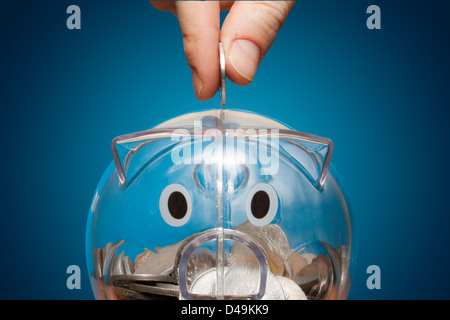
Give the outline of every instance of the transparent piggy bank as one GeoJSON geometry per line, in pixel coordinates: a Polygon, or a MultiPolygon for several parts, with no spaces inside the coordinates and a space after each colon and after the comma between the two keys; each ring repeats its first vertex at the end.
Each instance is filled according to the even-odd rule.
{"type": "Polygon", "coordinates": [[[243,111],[219,109],[187,114],[167,121],[150,130],[121,136],[112,141],[113,161],[104,174],[94,194],[87,223],[86,244],[87,263],[92,286],[96,299],[343,299],[347,297],[350,285],[351,219],[349,205],[336,174],[329,164],[333,147],[329,139],[295,131],[283,124],[263,116],[243,111]]]}

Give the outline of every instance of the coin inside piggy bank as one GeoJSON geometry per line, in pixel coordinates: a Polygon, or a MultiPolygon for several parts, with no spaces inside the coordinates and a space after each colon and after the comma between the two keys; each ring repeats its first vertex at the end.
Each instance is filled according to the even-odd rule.
{"type": "Polygon", "coordinates": [[[171,119],[150,130],[119,136],[112,141],[113,161],[102,177],[94,194],[89,213],[86,236],[86,256],[92,287],[96,299],[346,299],[350,287],[351,273],[351,215],[348,202],[337,174],[331,164],[332,140],[297,131],[273,119],[245,111],[219,109],[192,113],[171,119]]]}

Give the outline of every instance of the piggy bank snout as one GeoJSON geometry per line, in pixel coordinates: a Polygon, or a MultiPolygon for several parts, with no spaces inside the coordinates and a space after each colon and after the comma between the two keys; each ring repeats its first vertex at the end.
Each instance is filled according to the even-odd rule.
{"type": "Polygon", "coordinates": [[[213,298],[220,299],[226,298],[230,299],[237,298],[260,299],[265,295],[268,275],[268,258],[264,249],[244,233],[233,229],[214,228],[206,231],[191,239],[182,249],[178,265],[178,275],[181,297],[185,299],[213,298]],[[215,250],[215,256],[210,260],[214,261],[204,268],[198,267],[206,265],[198,262],[205,259],[205,255],[211,255],[211,251],[207,250],[205,246],[212,246],[215,250]],[[244,288],[241,281],[236,282],[236,277],[246,277],[247,284],[244,288]],[[248,260],[248,255],[253,255],[252,264],[248,260]],[[249,275],[252,280],[252,285],[248,285],[249,275]]]}

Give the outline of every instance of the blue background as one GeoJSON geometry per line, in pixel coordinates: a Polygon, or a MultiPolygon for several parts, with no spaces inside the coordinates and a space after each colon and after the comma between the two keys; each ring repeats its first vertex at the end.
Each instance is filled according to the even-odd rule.
{"type": "MultiPolygon", "coordinates": [[[[332,161],[344,181],[353,209],[357,247],[357,262],[349,299],[448,299],[450,253],[448,248],[450,219],[448,188],[449,175],[450,39],[448,17],[449,1],[400,1],[304,0],[297,3],[257,72],[255,79],[249,87],[239,87],[227,82],[227,107],[246,109],[271,116],[301,131],[331,138],[335,145],[332,161]],[[370,290],[366,287],[367,267],[373,264],[381,267],[381,290],[370,290]],[[381,7],[381,30],[368,30],[366,9],[371,3],[381,7]]],[[[0,237],[1,273],[0,299],[93,299],[86,269],[84,246],[86,221],[91,198],[101,176],[112,159],[110,141],[116,136],[146,129],[175,116],[192,111],[220,106],[218,96],[207,102],[197,101],[192,90],[191,74],[185,60],[178,23],[173,15],[155,10],[147,1],[2,1],[0,12],[0,126],[1,134],[0,237]],[[82,269],[81,290],[68,290],[66,268],[74,263],[82,269]],[[66,9],[71,3],[81,7],[81,30],[68,30],[66,9]]]]}

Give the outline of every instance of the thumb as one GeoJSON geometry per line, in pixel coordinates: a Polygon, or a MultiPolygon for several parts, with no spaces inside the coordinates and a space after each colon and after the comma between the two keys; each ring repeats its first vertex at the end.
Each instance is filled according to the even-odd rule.
{"type": "Polygon", "coordinates": [[[220,41],[223,43],[227,61],[226,66],[227,77],[233,82],[239,85],[248,85],[253,79],[257,69],[264,56],[269,49],[292,7],[296,1],[236,1],[231,8],[223,24],[220,34],[220,41]]]}

